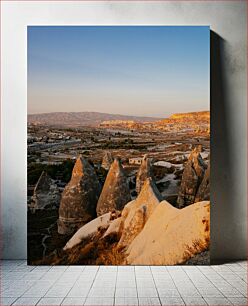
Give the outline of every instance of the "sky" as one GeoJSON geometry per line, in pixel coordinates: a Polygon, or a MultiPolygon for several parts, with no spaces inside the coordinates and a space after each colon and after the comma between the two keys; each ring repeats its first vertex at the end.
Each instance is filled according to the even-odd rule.
{"type": "Polygon", "coordinates": [[[210,80],[210,31],[208,26],[28,26],[28,113],[67,112],[75,112],[92,111],[116,114],[143,116],[165,117],[174,113],[196,111],[209,110],[210,80]]]}

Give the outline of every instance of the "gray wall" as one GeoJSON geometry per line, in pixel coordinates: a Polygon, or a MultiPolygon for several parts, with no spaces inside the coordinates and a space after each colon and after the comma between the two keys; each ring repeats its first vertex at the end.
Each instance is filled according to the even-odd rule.
{"type": "Polygon", "coordinates": [[[2,113],[1,192],[1,221],[3,232],[3,258],[10,259],[26,258],[26,97],[26,26],[37,24],[55,25],[62,24],[127,24],[188,25],[210,25],[212,30],[211,37],[211,119],[212,123],[211,188],[212,195],[211,222],[211,254],[213,260],[226,260],[246,258],[246,235],[247,231],[246,222],[247,217],[246,204],[246,150],[247,146],[246,123],[247,84],[246,79],[246,2],[238,1],[196,1],[131,2],[122,2],[118,3],[110,2],[43,2],[38,1],[30,2],[14,2],[4,1],[2,5],[2,89],[2,113]]]}

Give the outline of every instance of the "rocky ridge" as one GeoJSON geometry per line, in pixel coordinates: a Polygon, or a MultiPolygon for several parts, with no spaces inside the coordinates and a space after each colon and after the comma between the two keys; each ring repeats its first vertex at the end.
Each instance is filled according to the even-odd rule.
{"type": "Polygon", "coordinates": [[[159,118],[147,117],[131,116],[125,115],[113,114],[94,112],[50,112],[52,113],[28,114],[28,123],[37,124],[43,124],[55,126],[96,126],[100,124],[105,121],[113,120],[118,122],[119,121],[128,121],[132,120],[138,122],[151,121],[155,121],[159,118]]]}

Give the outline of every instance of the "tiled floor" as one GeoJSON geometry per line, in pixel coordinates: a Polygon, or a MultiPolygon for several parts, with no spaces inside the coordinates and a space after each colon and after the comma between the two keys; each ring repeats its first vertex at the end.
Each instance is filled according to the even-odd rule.
{"type": "Polygon", "coordinates": [[[119,267],[95,266],[27,266],[25,261],[2,261],[1,268],[1,305],[93,305],[186,305],[247,305],[247,262],[238,262],[231,264],[208,266],[160,266],[156,267],[138,266],[123,266],[119,267]]]}

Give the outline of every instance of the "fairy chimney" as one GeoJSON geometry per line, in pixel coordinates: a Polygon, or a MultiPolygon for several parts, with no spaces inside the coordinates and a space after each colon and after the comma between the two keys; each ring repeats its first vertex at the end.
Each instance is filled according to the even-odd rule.
{"type": "Polygon", "coordinates": [[[197,191],[203,179],[203,178],[205,171],[206,165],[203,160],[200,154],[201,150],[201,147],[196,147],[191,153],[187,162],[185,166],[180,187],[179,190],[177,201],[178,207],[181,208],[189,205],[195,202],[195,199],[197,191]]]}
{"type": "Polygon", "coordinates": [[[128,203],[124,208],[122,212],[120,226],[120,231],[121,237],[118,244],[118,248],[123,248],[131,244],[135,237],[141,232],[147,221],[157,206],[162,201],[162,197],[155,184],[151,178],[147,178],[142,187],[141,191],[136,199],[128,203]]]}
{"type": "Polygon", "coordinates": [[[94,169],[84,157],[79,156],[74,166],[70,182],[66,186],[62,194],[59,211],[58,229],[58,233],[67,235],[72,234],[76,230],[91,220],[96,217],[96,206],[100,193],[101,187],[94,169]]]}
{"type": "Polygon", "coordinates": [[[142,162],[138,171],[136,181],[136,190],[138,194],[141,190],[143,185],[147,178],[151,177],[153,180],[152,168],[151,164],[151,160],[149,159],[147,155],[146,154],[143,158],[142,162]]]}
{"type": "Polygon", "coordinates": [[[99,199],[97,205],[97,215],[99,216],[113,210],[122,210],[126,203],[127,203],[131,200],[129,188],[126,175],[119,159],[115,158],[115,159],[111,166],[107,176],[99,199]]]}
{"type": "Polygon", "coordinates": [[[202,181],[199,187],[196,195],[195,202],[205,201],[206,200],[210,200],[210,161],[209,161],[207,170],[206,170],[202,181]]]}
{"type": "Polygon", "coordinates": [[[45,209],[52,209],[58,207],[60,202],[60,198],[61,196],[58,188],[53,179],[44,171],[43,171],[40,176],[36,185],[34,191],[29,208],[33,214],[36,210],[45,209]]]}
{"type": "Polygon", "coordinates": [[[101,167],[105,169],[105,170],[109,170],[111,166],[111,165],[114,160],[111,153],[108,151],[106,151],[103,157],[102,162],[102,163],[101,167]]]}

